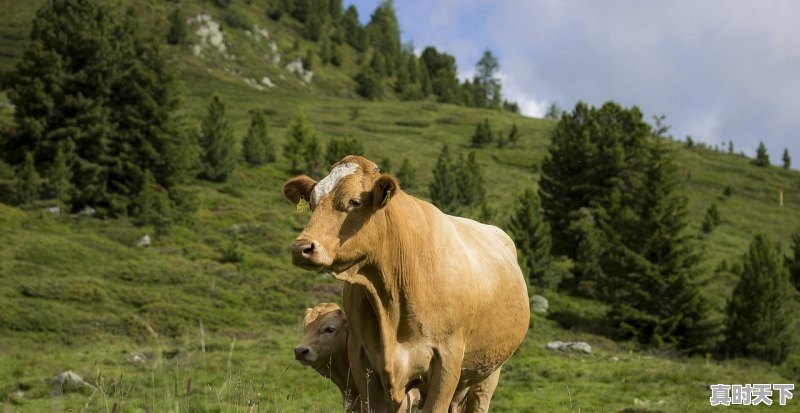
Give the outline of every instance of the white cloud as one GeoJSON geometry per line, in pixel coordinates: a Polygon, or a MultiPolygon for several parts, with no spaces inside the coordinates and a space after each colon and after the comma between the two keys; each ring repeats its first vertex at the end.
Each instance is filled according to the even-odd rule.
{"type": "Polygon", "coordinates": [[[501,0],[494,2],[471,0],[446,0],[434,2],[405,0],[396,3],[404,36],[420,48],[430,44],[457,57],[461,76],[468,75],[487,46],[499,57],[507,97],[518,102],[527,114],[537,115],[552,100],[567,110],[579,100],[598,105],[610,99],[626,105],[638,105],[646,115],[665,114],[675,136],[682,138],[688,134],[714,145],[732,139],[737,147],[752,155],[760,139],[766,142],[773,159],[779,158],[785,146],[795,158],[800,160],[800,140],[795,137],[800,126],[800,27],[796,21],[800,11],[800,2],[789,0],[752,1],[748,0],[723,0],[651,2],[632,0],[583,1],[529,0],[501,0]]]}

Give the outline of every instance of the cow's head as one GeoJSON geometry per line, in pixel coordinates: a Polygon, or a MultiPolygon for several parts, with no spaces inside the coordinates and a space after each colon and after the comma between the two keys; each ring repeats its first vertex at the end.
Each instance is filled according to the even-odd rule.
{"type": "Polygon", "coordinates": [[[329,363],[332,358],[346,357],[346,347],[348,331],[346,318],[342,310],[334,303],[321,303],[314,307],[306,309],[304,319],[304,337],[298,346],[294,350],[296,360],[308,365],[315,365],[319,363],[329,363]]]}
{"type": "Polygon", "coordinates": [[[285,183],[283,190],[284,196],[293,203],[308,202],[313,212],[305,229],[292,243],[292,259],[294,264],[309,269],[323,269],[335,272],[340,272],[363,260],[374,245],[377,231],[371,228],[376,215],[382,212],[399,190],[398,182],[393,176],[381,173],[375,163],[359,156],[347,156],[333,166],[329,175],[318,182],[306,176],[296,177],[285,183]]]}

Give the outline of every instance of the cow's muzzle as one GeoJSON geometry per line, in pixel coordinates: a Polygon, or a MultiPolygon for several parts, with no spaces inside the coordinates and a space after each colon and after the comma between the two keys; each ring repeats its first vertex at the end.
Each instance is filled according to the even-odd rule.
{"type": "Polygon", "coordinates": [[[292,250],[292,263],[297,266],[308,269],[319,269],[324,267],[325,254],[323,253],[321,245],[317,242],[304,239],[295,239],[292,243],[291,252],[292,250]]]}

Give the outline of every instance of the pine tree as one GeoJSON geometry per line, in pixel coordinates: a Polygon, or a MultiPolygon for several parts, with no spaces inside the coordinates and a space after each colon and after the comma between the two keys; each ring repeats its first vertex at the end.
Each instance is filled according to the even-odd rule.
{"type": "Polygon", "coordinates": [[[717,226],[721,224],[721,216],[717,207],[716,204],[712,203],[707,210],[707,214],[711,220],[714,226],[717,226]]]}
{"type": "Polygon", "coordinates": [[[471,143],[472,147],[477,148],[482,148],[488,145],[493,140],[493,136],[488,118],[485,118],[482,122],[478,122],[474,133],[471,138],[471,143]]]}
{"type": "Polygon", "coordinates": [[[599,108],[591,108],[583,102],[577,104],[573,112],[562,116],[552,135],[550,147],[542,166],[542,172],[539,183],[539,195],[544,211],[545,219],[551,227],[553,242],[553,255],[574,258],[577,240],[568,235],[571,222],[581,216],[576,214],[582,207],[595,211],[611,202],[617,197],[624,206],[641,198],[631,186],[639,181],[647,163],[646,152],[647,140],[651,138],[650,127],[642,119],[642,115],[638,108],[625,109],[612,101],[599,108]]]}
{"type": "Polygon", "coordinates": [[[416,187],[416,174],[415,170],[411,164],[407,157],[403,159],[403,161],[396,175],[396,176],[400,183],[402,188],[406,190],[413,189],[416,187]]]}
{"type": "Polygon", "coordinates": [[[627,201],[612,192],[613,201],[599,209],[600,221],[608,248],[601,261],[605,278],[601,296],[612,306],[607,315],[621,336],[659,347],[676,348],[686,352],[702,352],[712,349],[719,333],[719,326],[710,317],[710,306],[701,293],[702,285],[698,283],[700,258],[688,232],[688,200],[682,190],[678,171],[672,153],[659,143],[655,143],[649,150],[644,165],[644,173],[635,193],[636,200],[627,201]]]}
{"type": "Polygon", "coordinates": [[[374,12],[366,28],[369,40],[375,49],[383,57],[387,75],[391,76],[394,68],[401,64],[401,45],[399,24],[396,15],[394,4],[392,0],[383,0],[374,12]]]}
{"type": "Polygon", "coordinates": [[[485,184],[481,168],[478,162],[474,151],[470,151],[466,159],[459,157],[459,161],[455,169],[456,173],[456,179],[458,190],[458,200],[463,206],[470,207],[476,207],[485,203],[485,184]]]}
{"type": "Polygon", "coordinates": [[[309,143],[314,133],[312,128],[306,119],[302,114],[297,114],[290,123],[287,129],[284,147],[284,155],[290,161],[292,172],[301,172],[300,166],[306,159],[306,155],[309,143]]]}
{"type": "Polygon", "coordinates": [[[785,148],[783,154],[782,158],[783,164],[783,168],[788,170],[791,166],[791,158],[788,151],[788,148],[785,148]]]}
{"type": "Polygon", "coordinates": [[[266,117],[263,111],[256,110],[251,113],[251,122],[247,133],[242,143],[242,148],[245,159],[250,165],[256,166],[275,161],[275,152],[270,138],[267,132],[266,117]]]}
{"type": "Polygon", "coordinates": [[[116,50],[113,14],[107,5],[93,0],[51,0],[44,4],[33,21],[28,44],[14,70],[5,75],[4,86],[9,99],[15,105],[14,118],[17,131],[6,140],[2,153],[10,165],[19,165],[25,160],[26,152],[32,152],[36,162],[46,166],[52,163],[59,145],[66,142],[75,147],[75,187],[80,189],[75,195],[79,204],[100,207],[108,197],[107,167],[114,161],[109,144],[115,135],[110,119],[111,110],[107,105],[120,64],[116,50]]]}
{"type": "Polygon", "coordinates": [[[176,114],[179,104],[176,73],[167,50],[162,45],[162,40],[156,35],[143,30],[134,9],[129,8],[114,33],[119,45],[118,51],[122,67],[113,85],[113,92],[110,101],[111,119],[116,129],[111,146],[114,161],[108,169],[109,210],[119,213],[133,213],[133,195],[140,191],[145,168],[150,170],[158,184],[166,190],[171,191],[179,184],[187,182],[194,172],[198,150],[196,141],[181,129],[180,121],[176,114]]]}
{"type": "Polygon", "coordinates": [[[33,155],[30,151],[25,154],[25,160],[17,170],[17,181],[15,194],[18,204],[26,206],[30,206],[35,201],[39,199],[40,191],[40,178],[35,166],[33,155]]]}
{"type": "Polygon", "coordinates": [[[510,146],[515,148],[519,140],[519,131],[516,124],[514,123],[511,128],[508,135],[508,141],[510,146]]]}
{"type": "Polygon", "coordinates": [[[342,19],[342,23],[344,34],[344,40],[358,52],[364,52],[368,46],[368,42],[366,32],[360,23],[357,9],[354,5],[350,5],[346,10],[342,19]]]}
{"type": "Polygon", "coordinates": [[[554,102],[552,102],[548,108],[546,112],[545,117],[547,119],[555,120],[559,120],[562,114],[564,113],[562,109],[554,102]]]}
{"type": "Polygon", "coordinates": [[[145,170],[143,176],[143,182],[135,200],[135,218],[134,222],[138,225],[155,225],[160,232],[167,231],[173,222],[173,217],[174,213],[172,203],[169,198],[167,193],[156,181],[154,176],[149,170],[145,170]]]}
{"type": "Polygon", "coordinates": [[[180,8],[175,8],[170,14],[168,19],[170,24],[169,31],[167,35],[167,42],[172,45],[177,45],[184,44],[188,33],[187,20],[180,8]]]}
{"type": "Polygon", "coordinates": [[[226,108],[224,103],[216,94],[209,104],[207,117],[203,120],[200,142],[203,152],[203,169],[202,176],[208,180],[220,182],[226,180],[236,167],[236,155],[234,151],[235,140],[232,128],[226,116],[226,108]]]}
{"type": "MultiPolygon", "coordinates": [[[[58,206],[63,210],[67,209],[71,204],[74,188],[72,184],[72,171],[68,162],[68,158],[61,146],[57,150],[53,163],[49,171],[48,177],[48,185],[50,194],[56,201],[58,206]]],[[[67,148],[71,156],[73,152],[72,148],[67,148]]]]}
{"type": "Polygon", "coordinates": [[[475,102],[479,106],[493,108],[499,108],[502,100],[501,93],[501,82],[497,75],[499,68],[499,64],[496,58],[488,48],[483,54],[476,66],[476,75],[473,82],[480,94],[479,100],[475,102]]]}
{"type": "Polygon", "coordinates": [[[767,150],[763,142],[760,142],[757,149],[756,158],[751,162],[755,165],[761,167],[765,167],[770,165],[769,154],[768,156],[767,150]]]}
{"type": "Polygon", "coordinates": [[[553,290],[557,287],[559,282],[558,275],[551,267],[551,245],[550,228],[542,219],[540,204],[536,192],[528,187],[517,200],[517,206],[507,225],[509,232],[515,243],[518,253],[518,259],[521,267],[530,284],[539,288],[553,290]]]}
{"type": "Polygon", "coordinates": [[[383,91],[381,81],[379,76],[371,67],[367,66],[362,68],[355,78],[357,85],[356,93],[370,100],[375,100],[383,98],[383,91]]]}
{"type": "Polygon", "coordinates": [[[732,141],[733,140],[729,140],[728,145],[728,152],[729,154],[733,154],[734,152],[734,145],[732,141]]]}
{"type": "Polygon", "coordinates": [[[327,165],[332,165],[348,155],[356,155],[363,156],[364,152],[363,145],[358,139],[345,136],[341,138],[332,138],[328,143],[326,150],[324,163],[327,165]]]}
{"type": "Polygon", "coordinates": [[[728,304],[727,313],[728,317],[725,346],[730,356],[748,356],[764,360],[774,364],[780,364],[787,356],[793,344],[793,334],[796,317],[793,311],[789,275],[781,260],[780,246],[763,234],[757,234],[743,258],[743,266],[740,279],[728,304]]]}
{"type": "Polygon", "coordinates": [[[443,212],[447,214],[456,214],[459,210],[459,191],[457,179],[455,172],[457,165],[452,159],[447,145],[445,145],[439,155],[433,173],[433,179],[429,186],[430,197],[433,203],[443,212]]]}
{"type": "Polygon", "coordinates": [[[573,218],[568,229],[568,233],[576,242],[576,251],[573,259],[574,265],[573,271],[574,279],[571,287],[576,294],[591,298],[601,298],[603,289],[606,285],[606,280],[601,261],[604,255],[606,243],[602,231],[598,228],[592,211],[588,208],[582,208],[573,214],[573,218]]]}
{"type": "Polygon", "coordinates": [[[795,231],[791,237],[792,244],[790,245],[791,257],[786,256],[785,261],[792,283],[797,291],[800,291],[800,231],[795,231]]]}
{"type": "Polygon", "coordinates": [[[671,127],[671,126],[665,124],[664,120],[667,116],[662,114],[663,115],[653,116],[654,123],[653,124],[653,136],[660,139],[665,138],[671,137],[667,133],[671,127]]]}

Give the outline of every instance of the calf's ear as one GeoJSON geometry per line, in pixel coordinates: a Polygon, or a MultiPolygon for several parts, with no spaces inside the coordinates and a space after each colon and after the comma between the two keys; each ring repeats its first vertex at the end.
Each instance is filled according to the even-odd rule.
{"type": "Polygon", "coordinates": [[[394,176],[385,173],[378,177],[373,186],[372,194],[373,198],[373,206],[375,210],[385,207],[391,200],[393,196],[397,194],[397,192],[400,188],[398,181],[394,176]]]}
{"type": "Polygon", "coordinates": [[[284,184],[283,189],[283,194],[285,198],[294,204],[297,204],[302,199],[309,203],[311,194],[317,182],[305,175],[301,175],[291,179],[284,184]]]}

